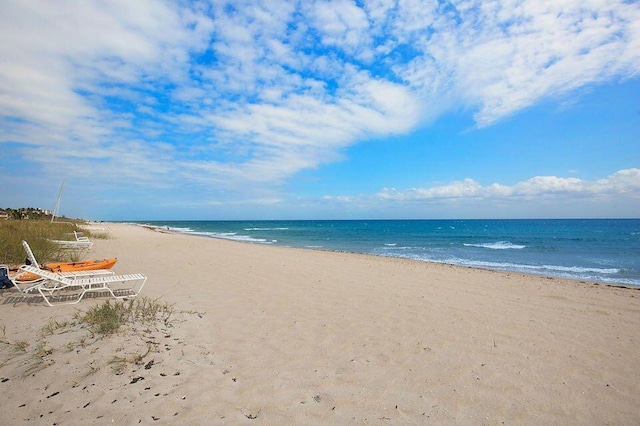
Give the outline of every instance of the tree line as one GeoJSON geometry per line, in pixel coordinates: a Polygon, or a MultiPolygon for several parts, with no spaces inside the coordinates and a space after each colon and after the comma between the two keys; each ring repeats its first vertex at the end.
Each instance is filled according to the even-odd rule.
{"type": "Polygon", "coordinates": [[[40,219],[42,220],[47,219],[51,219],[53,213],[49,210],[44,210],[40,208],[27,207],[25,208],[19,208],[15,209],[9,208],[0,208],[0,212],[3,211],[8,215],[8,219],[17,220],[35,219],[36,220],[40,219]]]}

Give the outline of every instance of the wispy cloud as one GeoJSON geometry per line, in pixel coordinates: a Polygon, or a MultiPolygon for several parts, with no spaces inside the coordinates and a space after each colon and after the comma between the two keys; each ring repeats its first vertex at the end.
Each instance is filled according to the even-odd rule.
{"type": "MultiPolygon", "coordinates": [[[[477,126],[486,126],[546,98],[561,96],[588,84],[637,76],[640,71],[640,9],[635,2],[603,0],[582,1],[526,0],[514,2],[469,0],[453,2],[411,0],[354,2],[345,0],[168,2],[123,0],[106,2],[5,1],[0,6],[0,143],[19,144],[22,158],[40,164],[47,180],[61,171],[84,178],[89,185],[104,182],[178,187],[186,181],[204,186],[221,185],[230,190],[258,185],[273,188],[300,172],[340,159],[346,147],[370,138],[406,133],[456,107],[474,110],[477,126]]],[[[422,192],[382,192],[386,198],[419,197],[441,193],[526,193],[528,187],[555,186],[568,188],[581,183],[569,179],[523,183],[518,187],[483,188],[469,180],[422,192]]]]}

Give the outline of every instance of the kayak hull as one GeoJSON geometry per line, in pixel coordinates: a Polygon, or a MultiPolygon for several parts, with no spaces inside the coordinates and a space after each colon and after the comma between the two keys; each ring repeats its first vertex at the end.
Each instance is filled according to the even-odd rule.
{"type": "MultiPolygon", "coordinates": [[[[111,259],[93,260],[89,260],[77,262],[55,262],[47,263],[41,266],[44,269],[55,272],[69,272],[86,271],[102,269],[111,269],[117,261],[117,258],[109,258],[111,259]]],[[[26,272],[17,277],[16,281],[23,282],[33,281],[41,278],[38,275],[26,272]]]]}

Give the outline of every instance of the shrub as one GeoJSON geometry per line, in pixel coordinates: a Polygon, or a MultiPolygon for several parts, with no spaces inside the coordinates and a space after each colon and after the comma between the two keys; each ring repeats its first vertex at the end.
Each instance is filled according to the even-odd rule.
{"type": "Polygon", "coordinates": [[[54,223],[44,220],[9,220],[5,221],[0,221],[0,264],[18,264],[23,263],[26,256],[20,241],[24,240],[28,242],[38,260],[43,262],[56,261],[65,261],[72,260],[73,253],[66,251],[60,249],[58,245],[48,240],[53,239],[59,239],[61,240],[70,239],[69,234],[78,229],[75,223],[54,223]]]}

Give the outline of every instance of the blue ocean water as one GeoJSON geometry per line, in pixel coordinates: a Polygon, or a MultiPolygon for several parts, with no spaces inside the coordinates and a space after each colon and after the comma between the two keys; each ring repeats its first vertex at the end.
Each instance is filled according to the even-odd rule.
{"type": "Polygon", "coordinates": [[[550,220],[407,220],[281,221],[179,221],[145,222],[143,224],[168,228],[177,232],[254,243],[313,249],[362,253],[476,267],[495,270],[512,271],[605,283],[640,286],[640,219],[554,219],[550,220]]]}

